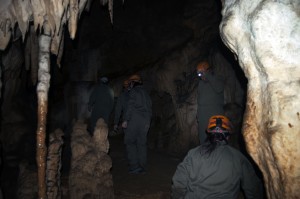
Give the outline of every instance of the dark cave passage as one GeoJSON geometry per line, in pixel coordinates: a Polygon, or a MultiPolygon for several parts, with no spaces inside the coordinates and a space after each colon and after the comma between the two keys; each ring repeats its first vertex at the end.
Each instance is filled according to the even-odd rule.
{"type": "MultiPolygon", "coordinates": [[[[231,120],[229,145],[239,151],[254,166],[255,174],[264,184],[262,198],[293,198],[299,195],[298,188],[300,176],[298,141],[299,133],[299,55],[299,4],[297,0],[277,2],[262,0],[255,2],[246,1],[164,0],[101,0],[45,1],[15,1],[0,1],[0,61],[1,115],[0,142],[1,152],[0,187],[5,199],[38,199],[45,180],[48,198],[81,199],[87,198],[128,199],[162,199],[171,197],[172,178],[178,166],[184,159],[190,150],[205,142],[199,129],[207,129],[208,116],[224,115],[231,120]],[[116,125],[115,118],[118,99],[122,98],[123,91],[133,89],[139,86],[143,87],[143,113],[136,118],[146,120],[138,120],[132,128],[141,125],[149,129],[140,146],[146,143],[148,156],[146,174],[141,163],[136,163],[139,174],[132,174],[127,153],[129,142],[122,125],[128,126],[128,117],[125,110],[116,125]],[[91,110],[90,97],[102,77],[108,78],[106,84],[111,90],[113,108],[106,123],[96,122],[91,110]],[[199,63],[206,63],[210,66],[205,70],[199,69],[199,63]],[[37,135],[45,135],[46,152],[42,150],[43,137],[37,135]],[[90,129],[90,121],[95,121],[95,132],[90,129]],[[48,187],[61,183],[60,190],[48,187]],[[48,47],[43,49],[42,37],[46,40],[48,47]],[[133,75],[138,75],[139,80],[129,81],[133,75]],[[44,176],[42,166],[48,168],[44,176]],[[51,57],[43,61],[43,55],[51,57]],[[45,158],[44,165],[40,158],[45,158]]],[[[243,199],[247,193],[240,190],[238,198],[243,199]]]]}

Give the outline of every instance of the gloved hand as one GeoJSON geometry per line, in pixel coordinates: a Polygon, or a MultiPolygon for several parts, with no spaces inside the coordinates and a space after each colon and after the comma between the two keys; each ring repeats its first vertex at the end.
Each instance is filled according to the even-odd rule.
{"type": "Polygon", "coordinates": [[[113,128],[115,130],[113,131],[118,131],[118,125],[116,123],[113,128]]]}
{"type": "Polygon", "coordinates": [[[127,121],[123,121],[122,126],[122,128],[127,128],[127,121]]]}

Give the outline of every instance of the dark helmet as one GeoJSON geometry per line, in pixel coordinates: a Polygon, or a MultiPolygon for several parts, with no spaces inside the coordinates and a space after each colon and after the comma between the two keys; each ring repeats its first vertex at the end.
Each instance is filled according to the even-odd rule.
{"type": "Polygon", "coordinates": [[[100,77],[100,81],[104,84],[107,84],[109,80],[108,79],[107,77],[103,76],[104,77],[100,77]]]}

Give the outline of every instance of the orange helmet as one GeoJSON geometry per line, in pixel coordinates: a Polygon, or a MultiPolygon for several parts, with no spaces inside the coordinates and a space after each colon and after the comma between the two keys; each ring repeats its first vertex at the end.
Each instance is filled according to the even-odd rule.
{"type": "Polygon", "coordinates": [[[207,61],[203,61],[199,63],[198,63],[197,67],[197,71],[200,72],[204,72],[205,71],[210,67],[208,62],[207,61]]]}
{"type": "Polygon", "coordinates": [[[128,79],[128,83],[133,82],[137,82],[141,83],[142,82],[141,77],[137,74],[133,74],[135,75],[131,75],[128,79]]]}
{"type": "Polygon", "coordinates": [[[231,124],[231,123],[228,118],[222,115],[217,115],[210,117],[208,124],[207,131],[209,133],[232,133],[231,124]]]}

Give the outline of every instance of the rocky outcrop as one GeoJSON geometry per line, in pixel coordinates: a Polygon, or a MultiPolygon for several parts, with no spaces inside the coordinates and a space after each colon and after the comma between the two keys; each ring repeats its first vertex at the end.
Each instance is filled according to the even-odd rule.
{"type": "Polygon", "coordinates": [[[90,136],[86,129],[86,124],[79,120],[75,123],[71,139],[72,156],[71,163],[71,168],[69,176],[69,182],[70,198],[75,199],[94,198],[113,199],[114,197],[112,176],[110,170],[112,166],[112,162],[110,157],[107,153],[109,148],[109,144],[107,139],[108,131],[107,127],[103,119],[99,119],[96,125],[93,137],[90,136]]]}
{"type": "Polygon", "coordinates": [[[220,28],[223,40],[227,45],[238,57],[239,63],[245,74],[248,80],[247,106],[243,125],[243,134],[246,141],[248,151],[259,166],[263,174],[268,198],[278,199],[285,198],[299,198],[300,194],[300,150],[299,152],[300,143],[299,139],[300,135],[300,66],[300,30],[299,26],[300,20],[299,16],[300,4],[298,0],[269,1],[269,0],[252,1],[244,0],[240,1],[230,0],[225,0],[223,3],[223,8],[222,12],[223,18],[220,28]]]}

